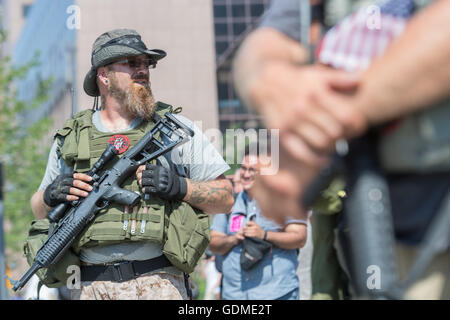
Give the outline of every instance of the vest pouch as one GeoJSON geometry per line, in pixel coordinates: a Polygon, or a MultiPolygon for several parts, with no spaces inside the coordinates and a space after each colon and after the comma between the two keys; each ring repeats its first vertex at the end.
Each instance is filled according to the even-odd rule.
{"type": "Polygon", "coordinates": [[[108,244],[111,244],[125,240],[127,238],[127,234],[131,218],[131,214],[124,214],[123,210],[123,206],[114,203],[107,209],[102,209],[92,223],[87,227],[83,231],[76,242],[77,251],[81,247],[85,245],[89,247],[94,246],[100,246],[108,244]]]}
{"type": "Polygon", "coordinates": [[[174,266],[188,274],[194,270],[198,262],[208,246],[210,238],[210,227],[209,216],[201,211],[193,208],[185,202],[174,202],[172,205],[172,211],[169,217],[169,221],[166,234],[166,240],[163,249],[163,253],[174,266]]]}
{"type": "Polygon", "coordinates": [[[82,246],[90,247],[108,245],[125,241],[146,241],[162,243],[164,236],[164,205],[162,201],[151,201],[148,212],[145,213],[142,205],[137,213],[132,212],[125,214],[123,206],[114,203],[106,209],[102,209],[95,219],[80,235],[74,246],[77,252],[82,246]],[[132,223],[135,219],[135,225],[132,223]],[[133,231],[133,225],[135,226],[133,231]]]}
{"type": "MultiPolygon", "coordinates": [[[[60,259],[57,263],[47,268],[42,268],[35,273],[43,284],[50,288],[60,287],[66,285],[67,280],[71,274],[67,273],[69,266],[80,266],[80,259],[75,255],[70,248],[60,259]]],[[[24,254],[30,267],[33,264],[37,253],[48,238],[48,233],[50,224],[48,219],[41,219],[39,220],[33,220],[30,227],[26,241],[23,247],[24,254]]]]}
{"type": "Polygon", "coordinates": [[[136,229],[134,235],[132,235],[132,240],[143,241],[148,241],[162,244],[164,237],[164,218],[165,206],[163,201],[160,201],[160,203],[155,203],[153,200],[151,204],[145,203],[141,206],[136,217],[137,223],[136,229]],[[143,206],[147,205],[148,210],[146,213],[143,206]]]}

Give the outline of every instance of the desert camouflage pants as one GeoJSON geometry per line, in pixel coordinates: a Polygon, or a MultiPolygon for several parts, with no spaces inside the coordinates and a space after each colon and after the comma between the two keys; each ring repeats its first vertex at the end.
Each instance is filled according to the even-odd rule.
{"type": "Polygon", "coordinates": [[[102,281],[82,282],[80,290],[72,290],[72,300],[187,300],[188,298],[184,277],[167,273],[155,273],[153,274],[146,274],[135,279],[123,282],[102,281]]]}

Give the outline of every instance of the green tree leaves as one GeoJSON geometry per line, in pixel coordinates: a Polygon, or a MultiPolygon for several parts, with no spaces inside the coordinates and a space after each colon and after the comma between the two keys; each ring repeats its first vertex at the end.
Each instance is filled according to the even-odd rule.
{"type": "MultiPolygon", "coordinates": [[[[13,67],[9,56],[2,56],[0,50],[0,157],[4,163],[5,183],[4,189],[5,195],[5,222],[8,226],[6,236],[6,247],[16,251],[20,250],[27,233],[30,222],[33,218],[30,203],[30,199],[33,193],[36,192],[44,173],[50,146],[44,139],[50,129],[52,120],[48,118],[38,120],[31,124],[23,124],[23,115],[32,112],[48,98],[47,94],[52,80],[45,80],[40,82],[32,100],[28,101],[20,101],[17,96],[17,84],[19,80],[24,78],[29,71],[38,65],[39,54],[30,62],[18,67],[13,67]]],[[[0,28],[0,47],[2,47],[6,39],[6,32],[0,28]]]]}

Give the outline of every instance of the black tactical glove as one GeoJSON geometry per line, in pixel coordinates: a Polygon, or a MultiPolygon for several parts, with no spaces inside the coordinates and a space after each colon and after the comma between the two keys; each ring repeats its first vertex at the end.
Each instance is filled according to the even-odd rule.
{"type": "Polygon", "coordinates": [[[43,197],[44,201],[48,206],[53,207],[63,202],[67,202],[66,197],[70,192],[70,189],[73,185],[74,177],[73,179],[73,174],[61,174],[46,188],[43,197]]]}
{"type": "Polygon", "coordinates": [[[177,200],[181,201],[185,196],[187,192],[187,184],[186,179],[167,169],[161,166],[157,166],[149,164],[147,164],[145,169],[142,173],[142,186],[146,194],[152,194],[164,199],[169,200],[177,200]]]}

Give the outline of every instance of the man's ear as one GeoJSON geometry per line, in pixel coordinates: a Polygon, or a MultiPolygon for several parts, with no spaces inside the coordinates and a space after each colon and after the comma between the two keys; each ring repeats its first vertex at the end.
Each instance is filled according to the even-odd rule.
{"type": "Polygon", "coordinates": [[[102,82],[105,86],[107,86],[109,81],[108,78],[107,71],[106,67],[99,67],[97,70],[97,77],[101,83],[102,82]]]}

